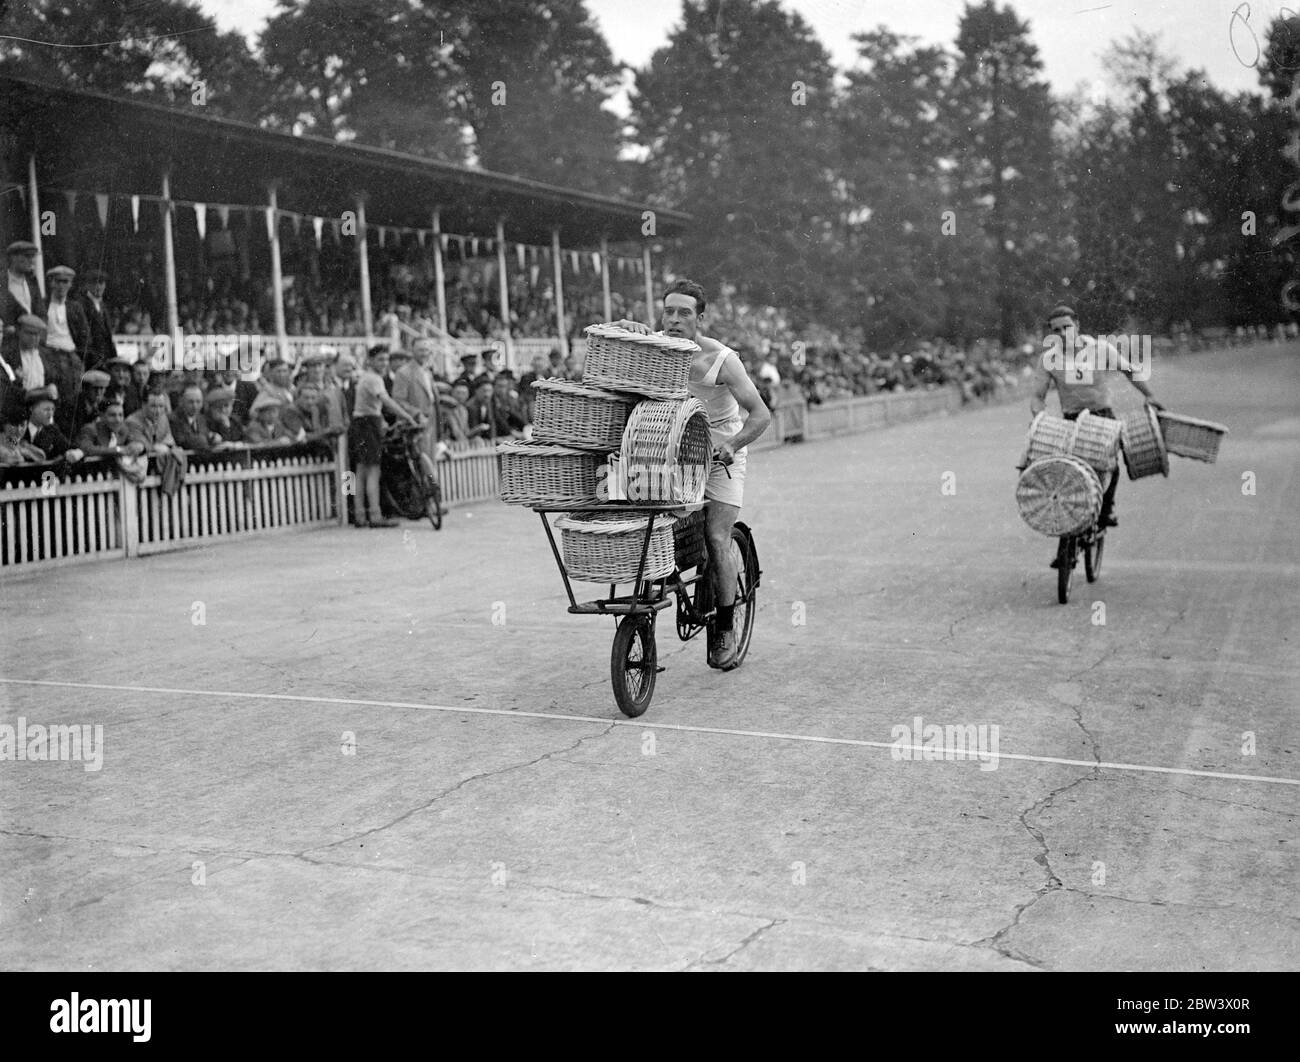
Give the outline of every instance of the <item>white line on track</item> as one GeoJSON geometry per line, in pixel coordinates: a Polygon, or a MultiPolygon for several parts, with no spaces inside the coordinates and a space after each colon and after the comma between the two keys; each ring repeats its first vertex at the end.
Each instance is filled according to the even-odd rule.
{"type": "MultiPolygon", "coordinates": [[[[898,747],[895,743],[823,736],[646,722],[633,719],[615,719],[533,711],[495,708],[445,706],[416,702],[404,702],[264,693],[82,683],[0,677],[2,684],[156,694],[179,694],[202,697],[283,701],[287,702],[423,710],[449,713],[491,715],[514,718],[534,718],[604,726],[615,725],[680,732],[883,749],[888,750],[898,747]]],[[[1114,762],[1103,762],[999,752],[997,758],[1029,762],[1240,781],[1300,786],[1300,779],[1114,762]]],[[[919,746],[906,746],[921,752],[919,746]]],[[[979,759],[973,754],[968,759],[979,759]]]]}

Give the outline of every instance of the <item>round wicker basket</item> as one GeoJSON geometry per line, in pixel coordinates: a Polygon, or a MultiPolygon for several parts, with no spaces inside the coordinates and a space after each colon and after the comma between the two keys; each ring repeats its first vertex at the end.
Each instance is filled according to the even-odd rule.
{"type": "Polygon", "coordinates": [[[586,327],[587,342],[582,381],[589,386],[633,393],[651,398],[666,399],[686,397],[691,361],[700,348],[692,341],[659,335],[641,335],[607,323],[586,327]]]}
{"type": "Polygon", "coordinates": [[[580,581],[610,584],[629,583],[636,578],[648,520],[655,520],[646,557],[644,579],[657,579],[669,576],[676,566],[674,547],[674,526],[677,519],[672,515],[628,517],[617,514],[576,512],[562,517],[554,524],[561,532],[563,559],[569,577],[580,581]]]}
{"type": "Polygon", "coordinates": [[[1090,526],[1099,514],[1102,500],[1102,488],[1096,472],[1084,460],[1068,455],[1046,457],[1032,463],[1020,476],[1016,493],[1021,516],[1032,529],[1049,536],[1058,536],[1076,533],[1090,526]]]}
{"type": "Polygon", "coordinates": [[[1159,473],[1167,477],[1169,473],[1168,455],[1154,410],[1149,406],[1127,412],[1121,416],[1123,457],[1129,478],[1135,480],[1159,473]]]}
{"type": "Polygon", "coordinates": [[[1095,416],[1085,411],[1074,422],[1042,412],[1035,417],[1028,432],[1028,446],[1025,463],[1030,464],[1047,456],[1070,455],[1082,459],[1099,472],[1111,471],[1117,467],[1121,425],[1119,421],[1095,416]]]}
{"type": "Polygon", "coordinates": [[[619,448],[627,421],[635,401],[633,397],[595,389],[565,380],[537,380],[532,385],[536,392],[533,431],[533,438],[538,441],[608,452],[619,448]]]}
{"type": "Polygon", "coordinates": [[[621,458],[628,477],[628,500],[694,505],[702,501],[712,462],[712,445],[706,408],[699,400],[692,397],[684,400],[648,400],[640,402],[633,408],[622,437],[621,458]]]}
{"type": "Polygon", "coordinates": [[[500,456],[500,495],[503,502],[533,507],[579,504],[597,504],[596,473],[600,460],[596,453],[552,444],[529,442],[508,442],[498,445],[497,452],[500,456]]]}

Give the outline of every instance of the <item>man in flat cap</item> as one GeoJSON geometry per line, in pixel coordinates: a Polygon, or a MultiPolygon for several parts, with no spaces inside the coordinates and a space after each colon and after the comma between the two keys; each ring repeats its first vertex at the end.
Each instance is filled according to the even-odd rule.
{"type": "Polygon", "coordinates": [[[80,392],[73,421],[73,429],[69,436],[75,439],[86,425],[92,423],[99,416],[100,408],[111,380],[107,372],[96,368],[83,373],[80,392]]]}
{"type": "Polygon", "coordinates": [[[48,270],[46,275],[49,294],[46,317],[47,329],[44,344],[47,381],[58,386],[59,396],[55,414],[56,422],[65,433],[71,433],[76,410],[76,401],[82,375],[85,370],[84,356],[89,347],[90,327],[80,300],[68,298],[75,273],[70,267],[59,265],[48,270]]]}
{"type": "Polygon", "coordinates": [[[10,352],[14,346],[14,339],[19,318],[27,313],[43,319],[45,314],[45,301],[40,291],[35,272],[37,249],[34,243],[19,240],[9,244],[6,250],[7,267],[4,286],[0,286],[0,329],[3,333],[3,339],[0,343],[0,352],[10,352]]]}
{"type": "Polygon", "coordinates": [[[123,403],[120,394],[114,393],[105,399],[99,416],[93,421],[83,426],[77,438],[76,446],[88,455],[110,457],[139,455],[145,450],[143,442],[132,440],[126,426],[123,403]]]}
{"type": "Polygon", "coordinates": [[[288,445],[295,441],[290,435],[281,419],[281,413],[286,403],[277,395],[266,389],[253,401],[250,413],[250,419],[244,431],[245,441],[254,446],[288,445]]]}
{"type": "Polygon", "coordinates": [[[46,330],[45,321],[33,314],[23,314],[16,323],[18,343],[8,364],[19,374],[25,392],[46,386],[46,362],[41,349],[46,330]]]}
{"type": "Polygon", "coordinates": [[[48,348],[73,352],[84,362],[90,343],[90,326],[81,300],[69,297],[76,271],[64,265],[56,265],[46,272],[48,303],[45,317],[47,328],[46,344],[48,348]]]}
{"type": "Polygon", "coordinates": [[[243,426],[232,415],[234,399],[234,390],[221,386],[216,386],[208,392],[205,399],[206,419],[210,430],[220,437],[219,447],[244,442],[243,426]]]}
{"type": "Polygon", "coordinates": [[[105,300],[107,277],[103,270],[93,269],[84,273],[79,298],[89,326],[89,340],[84,359],[88,368],[101,368],[108,361],[117,356],[108,309],[105,300]]]}
{"type": "Polygon", "coordinates": [[[47,387],[29,392],[26,397],[28,418],[25,440],[42,451],[49,461],[62,459],[73,464],[84,456],[81,451],[72,447],[68,437],[55,422],[56,394],[54,386],[47,387]]]}
{"type": "Polygon", "coordinates": [[[122,357],[111,359],[101,368],[110,375],[110,391],[115,392],[122,398],[127,417],[133,414],[143,406],[144,396],[133,378],[133,364],[122,357]]]}

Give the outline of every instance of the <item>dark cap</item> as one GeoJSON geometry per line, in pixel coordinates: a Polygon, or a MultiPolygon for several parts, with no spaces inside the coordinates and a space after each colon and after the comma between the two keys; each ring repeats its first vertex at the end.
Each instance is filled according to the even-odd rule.
{"type": "Polygon", "coordinates": [[[19,240],[13,242],[6,247],[6,255],[14,255],[27,254],[34,255],[38,253],[38,248],[34,243],[23,240],[19,240]]]}

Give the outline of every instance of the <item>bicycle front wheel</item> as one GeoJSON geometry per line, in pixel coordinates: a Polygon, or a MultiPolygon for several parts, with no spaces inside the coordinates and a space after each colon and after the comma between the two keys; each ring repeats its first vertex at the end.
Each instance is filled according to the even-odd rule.
{"type": "Polygon", "coordinates": [[[616,702],[621,712],[632,719],[642,715],[648,707],[652,698],[657,676],[657,652],[654,627],[656,614],[652,612],[647,614],[629,614],[624,616],[618,625],[611,653],[611,680],[616,702]]]}

